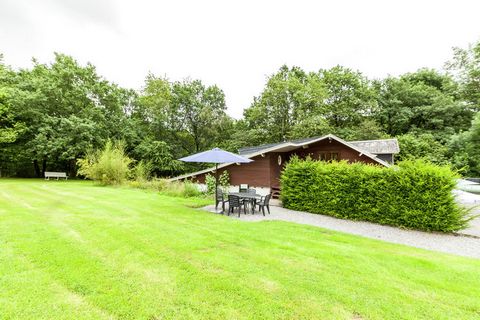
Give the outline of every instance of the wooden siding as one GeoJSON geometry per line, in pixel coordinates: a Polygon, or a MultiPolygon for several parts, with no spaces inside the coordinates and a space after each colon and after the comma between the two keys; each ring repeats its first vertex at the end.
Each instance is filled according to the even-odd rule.
{"type": "Polygon", "coordinates": [[[319,159],[321,151],[322,152],[338,153],[338,160],[346,160],[350,162],[361,162],[373,164],[378,164],[377,162],[366,156],[355,150],[350,148],[335,140],[330,140],[326,139],[318,142],[314,144],[310,145],[306,148],[300,148],[293,151],[289,154],[296,154],[300,157],[303,158],[309,155],[314,159],[319,159]]]}
{"type": "MultiPolygon", "coordinates": [[[[244,164],[237,165],[235,164],[219,169],[219,176],[225,171],[229,171],[231,185],[237,185],[245,183],[253,187],[270,187],[270,154],[266,154],[265,157],[259,156],[252,158],[253,162],[244,164]]],[[[200,183],[205,183],[205,174],[201,174],[192,179],[200,183]]]]}
{"type": "Polygon", "coordinates": [[[270,156],[270,187],[275,187],[279,188],[280,186],[280,178],[281,172],[284,168],[286,164],[294,153],[271,153],[270,156]],[[281,158],[281,164],[278,163],[279,155],[281,158]]]}

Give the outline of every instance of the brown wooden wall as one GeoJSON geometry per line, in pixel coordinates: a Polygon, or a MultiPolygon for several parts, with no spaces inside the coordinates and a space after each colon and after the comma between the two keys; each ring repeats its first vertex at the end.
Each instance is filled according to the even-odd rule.
{"type": "MultiPolygon", "coordinates": [[[[219,169],[218,171],[219,176],[226,170],[229,172],[231,185],[247,184],[253,187],[270,187],[270,154],[266,154],[265,157],[259,156],[252,158],[253,162],[239,165],[234,164],[224,168],[219,169]]],[[[193,180],[201,183],[205,183],[205,174],[201,174],[194,178],[193,180]]]]}
{"type": "Polygon", "coordinates": [[[286,164],[294,153],[290,153],[284,152],[286,153],[271,153],[270,156],[270,187],[280,187],[280,178],[281,172],[284,168],[286,164]],[[278,163],[279,155],[281,158],[281,164],[278,163]]]}
{"type": "Polygon", "coordinates": [[[294,150],[291,154],[296,154],[301,157],[305,157],[310,154],[313,159],[319,159],[320,152],[336,152],[339,156],[339,160],[346,160],[350,162],[362,162],[374,164],[378,164],[377,162],[368,157],[364,155],[360,156],[359,152],[348,147],[340,143],[335,140],[330,140],[326,139],[311,145],[305,149],[302,148],[294,150]]]}
{"type": "MultiPolygon", "coordinates": [[[[292,155],[297,155],[302,158],[309,155],[314,159],[319,159],[320,152],[331,152],[338,153],[338,160],[346,160],[350,162],[362,162],[374,164],[379,164],[365,155],[360,155],[360,153],[332,139],[330,141],[327,139],[311,145],[306,148],[300,148],[293,151],[280,153],[274,152],[252,158],[254,161],[250,163],[237,165],[236,164],[223,168],[219,169],[219,176],[226,170],[229,172],[231,185],[247,184],[253,187],[279,187],[280,183],[279,179],[282,170],[292,155]],[[278,163],[278,158],[279,154],[282,158],[281,166],[278,163]]],[[[194,182],[205,183],[205,174],[201,174],[193,178],[194,182]]]]}

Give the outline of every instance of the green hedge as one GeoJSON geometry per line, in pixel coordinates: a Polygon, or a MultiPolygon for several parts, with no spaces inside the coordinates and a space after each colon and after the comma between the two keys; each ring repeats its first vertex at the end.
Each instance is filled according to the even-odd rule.
{"type": "Polygon", "coordinates": [[[457,175],[448,167],[435,165],[422,161],[405,161],[396,166],[387,168],[359,163],[349,164],[345,162],[336,162],[328,163],[319,161],[293,159],[286,166],[281,176],[282,190],[281,196],[284,207],[291,209],[329,215],[340,218],[368,221],[377,223],[421,230],[451,232],[465,227],[466,223],[465,215],[467,211],[456,204],[452,191],[456,184],[457,175]]]}

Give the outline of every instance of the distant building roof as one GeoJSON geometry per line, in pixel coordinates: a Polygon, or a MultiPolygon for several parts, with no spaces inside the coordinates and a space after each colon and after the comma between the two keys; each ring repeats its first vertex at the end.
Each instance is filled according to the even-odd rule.
{"type": "Polygon", "coordinates": [[[369,152],[373,154],[396,154],[400,152],[399,145],[397,139],[378,139],[380,140],[375,140],[353,141],[349,141],[350,144],[358,147],[359,148],[369,152]]]}
{"type": "MultiPolygon", "coordinates": [[[[359,149],[366,151],[373,154],[394,154],[399,153],[399,145],[397,139],[381,139],[377,140],[353,141],[348,141],[348,144],[352,145],[359,149]]],[[[310,142],[317,140],[322,137],[310,137],[312,138],[307,138],[288,141],[284,142],[260,145],[260,146],[245,147],[238,150],[239,154],[243,156],[251,154],[260,152],[266,150],[288,143],[299,145],[307,144],[310,142]]]]}

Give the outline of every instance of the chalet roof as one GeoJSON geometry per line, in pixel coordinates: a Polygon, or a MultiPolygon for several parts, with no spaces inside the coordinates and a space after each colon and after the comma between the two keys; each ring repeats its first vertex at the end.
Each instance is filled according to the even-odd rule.
{"type": "Polygon", "coordinates": [[[316,136],[318,137],[313,137],[280,142],[277,143],[265,144],[257,146],[247,147],[241,148],[237,151],[241,155],[247,155],[249,154],[261,152],[261,151],[266,150],[288,143],[296,145],[302,145],[307,144],[310,142],[318,140],[323,137],[319,136],[316,136]]]}
{"type": "Polygon", "coordinates": [[[265,144],[257,146],[246,147],[238,149],[238,154],[244,156],[249,154],[256,153],[263,150],[269,149],[276,146],[283,144],[281,143],[274,143],[270,144],[265,144]]]}
{"type": "MultiPolygon", "coordinates": [[[[379,140],[349,141],[348,144],[364,151],[374,154],[394,154],[399,153],[399,145],[397,139],[381,139],[379,140]]],[[[270,150],[285,144],[289,144],[301,146],[320,139],[323,137],[310,137],[312,138],[307,138],[288,141],[278,143],[266,144],[258,146],[247,147],[241,148],[238,151],[240,155],[244,156],[256,153],[260,153],[263,151],[270,150]]]]}

